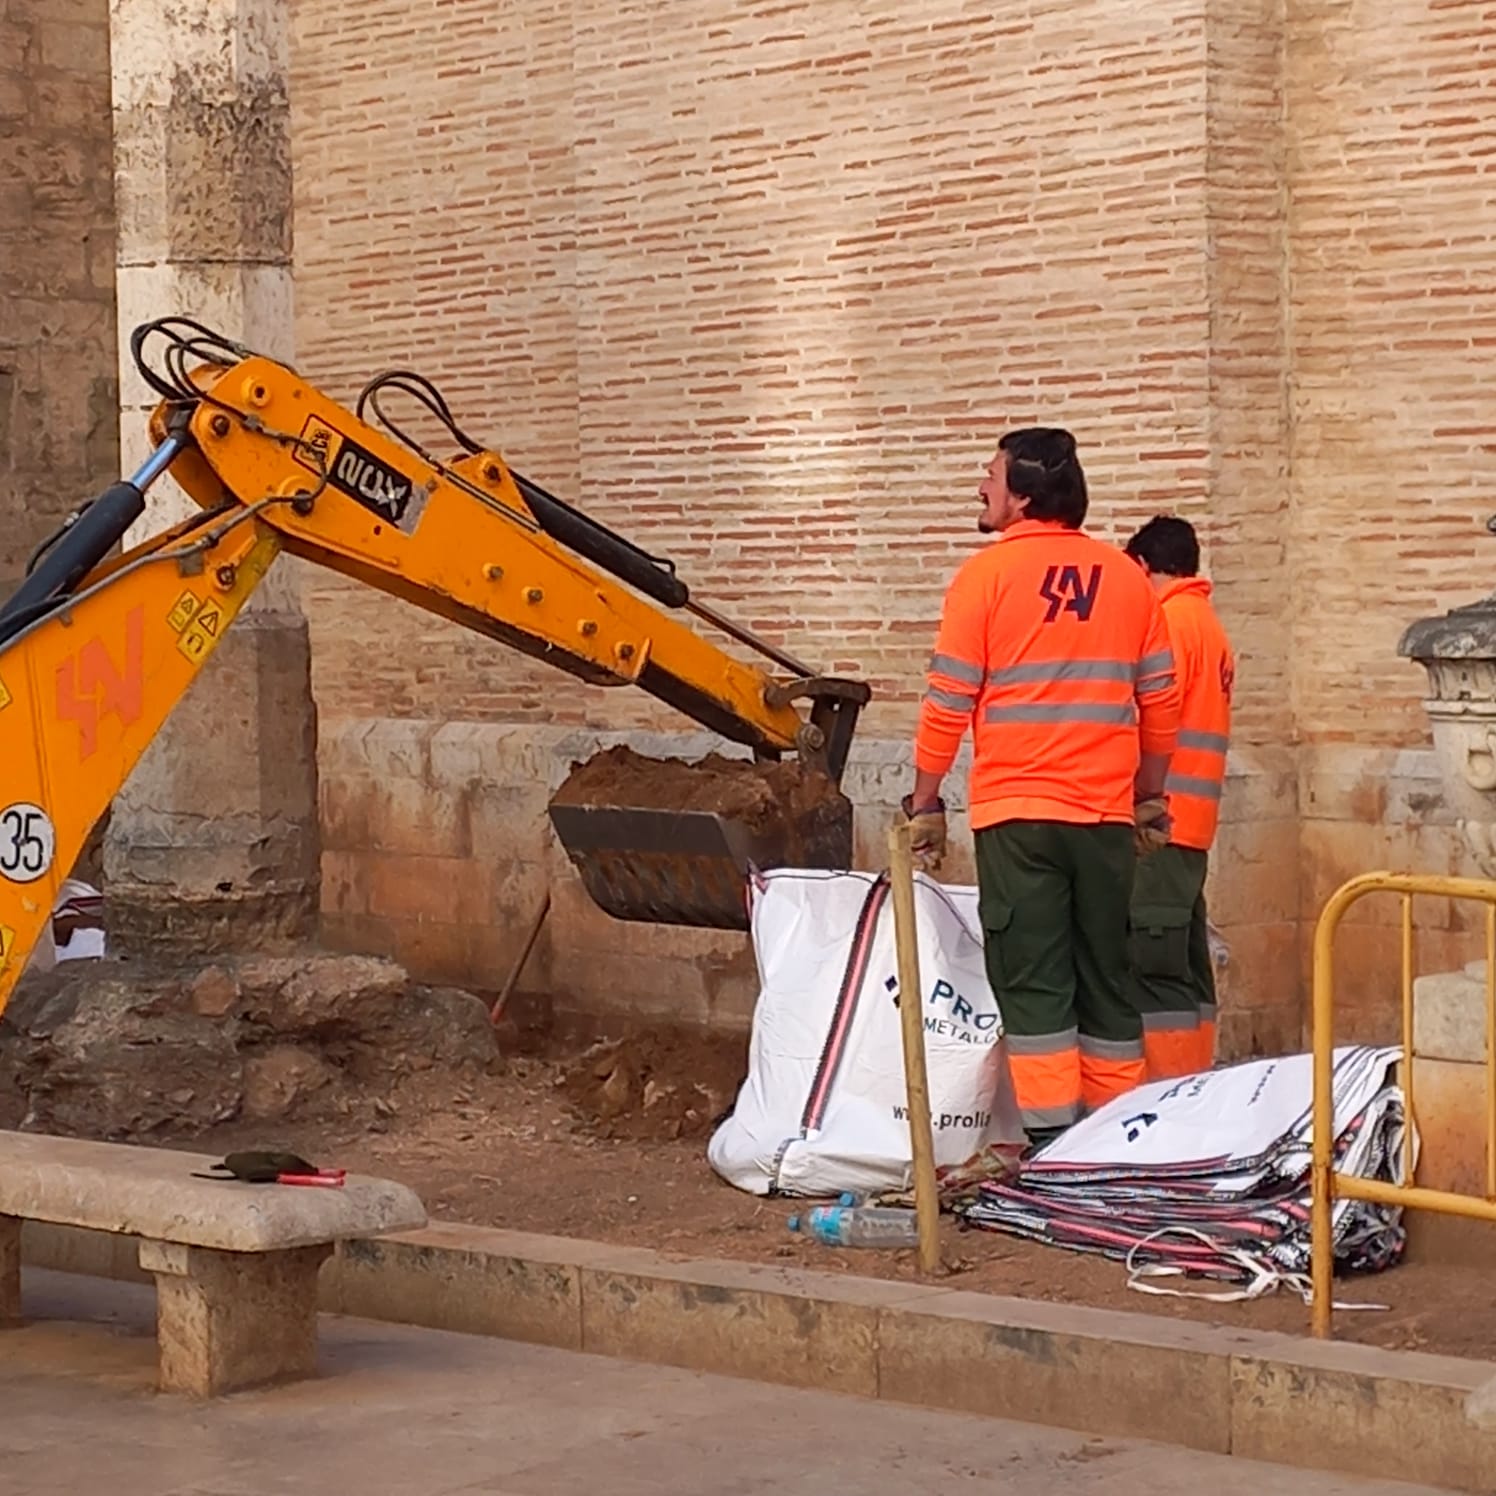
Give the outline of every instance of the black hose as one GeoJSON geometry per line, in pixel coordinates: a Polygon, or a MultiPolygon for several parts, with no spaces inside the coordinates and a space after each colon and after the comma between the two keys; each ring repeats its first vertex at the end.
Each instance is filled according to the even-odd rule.
{"type": "Polygon", "coordinates": [[[145,510],[145,494],[131,482],[118,481],[85,508],[72,525],[68,526],[0,611],[0,644],[12,636],[55,602],[69,595],[83,578],[99,564],[145,510]]]}
{"type": "Polygon", "coordinates": [[[45,554],[52,549],[67,531],[71,528],[83,511],[81,507],[68,517],[63,523],[40,542],[30,554],[24,570],[24,576],[30,576],[45,554]]]}

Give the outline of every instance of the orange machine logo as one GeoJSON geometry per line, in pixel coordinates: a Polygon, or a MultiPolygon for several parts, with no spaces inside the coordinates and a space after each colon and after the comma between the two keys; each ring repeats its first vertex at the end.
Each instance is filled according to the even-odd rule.
{"type": "Polygon", "coordinates": [[[56,669],[56,714],[60,721],[75,722],[79,729],[80,762],[89,759],[97,749],[100,721],[113,714],[124,728],[134,723],[141,715],[143,692],[143,606],[137,606],[125,618],[123,665],[118,667],[102,638],[91,639],[56,669]]]}

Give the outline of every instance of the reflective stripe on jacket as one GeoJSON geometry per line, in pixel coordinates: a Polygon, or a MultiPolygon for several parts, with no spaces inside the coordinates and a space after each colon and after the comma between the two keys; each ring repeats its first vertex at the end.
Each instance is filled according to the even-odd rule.
{"type": "Polygon", "coordinates": [[[1169,754],[1174,748],[1181,701],[1158,595],[1143,572],[1122,550],[1050,521],[1020,521],[962,566],[948,588],[916,739],[916,765],[925,772],[948,773],[967,727],[973,731],[974,759],[969,789],[973,830],[1015,819],[1132,823],[1139,753],[1169,754]]]}

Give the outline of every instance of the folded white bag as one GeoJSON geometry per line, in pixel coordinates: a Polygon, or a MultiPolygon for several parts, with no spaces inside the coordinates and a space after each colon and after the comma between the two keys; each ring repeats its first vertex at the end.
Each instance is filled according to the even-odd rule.
{"type": "MultiPolygon", "coordinates": [[[[727,1181],[754,1194],[823,1195],[906,1186],[911,1166],[892,907],[886,878],[870,873],[824,873],[785,869],[760,876],[750,892],[751,927],[761,987],[754,1015],[748,1074],[731,1115],[710,1139],[707,1158],[727,1181]]],[[[917,874],[915,892],[925,1040],[937,1166],[963,1162],[989,1143],[1023,1141],[998,1005],[985,976],[975,888],[946,886],[917,874]]]]}

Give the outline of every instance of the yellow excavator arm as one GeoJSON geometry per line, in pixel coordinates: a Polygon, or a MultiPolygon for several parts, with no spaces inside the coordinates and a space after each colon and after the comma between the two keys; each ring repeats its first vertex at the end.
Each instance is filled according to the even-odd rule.
{"type": "MultiPolygon", "coordinates": [[[[467,438],[430,382],[402,370],[375,378],[349,410],[280,364],[229,342],[185,318],[140,326],[131,341],[140,371],[163,398],[149,421],[155,450],[141,470],[86,505],[34,557],[24,582],[0,609],[0,1011],[51,915],[58,888],[113,797],[282,548],[392,594],[595,684],[638,686],[763,760],[795,753],[806,771],[838,785],[867,685],[820,675],[696,601],[672,568],[509,468],[502,456],[467,438]],[[144,512],[146,490],[168,470],[203,512],[120,554],[113,548],[144,512]],[[447,459],[405,434],[380,403],[399,394],[425,407],[459,450],[447,459]],[[742,661],[683,621],[689,612],[777,667],[742,661]],[[148,359],[152,337],[166,344],[160,368],[148,359]]],[[[551,820],[594,900],[618,918],[743,928],[743,877],[750,865],[850,866],[851,807],[834,792],[809,811],[785,803],[779,824],[737,825],[729,815],[654,803],[554,804],[551,820]]]]}

